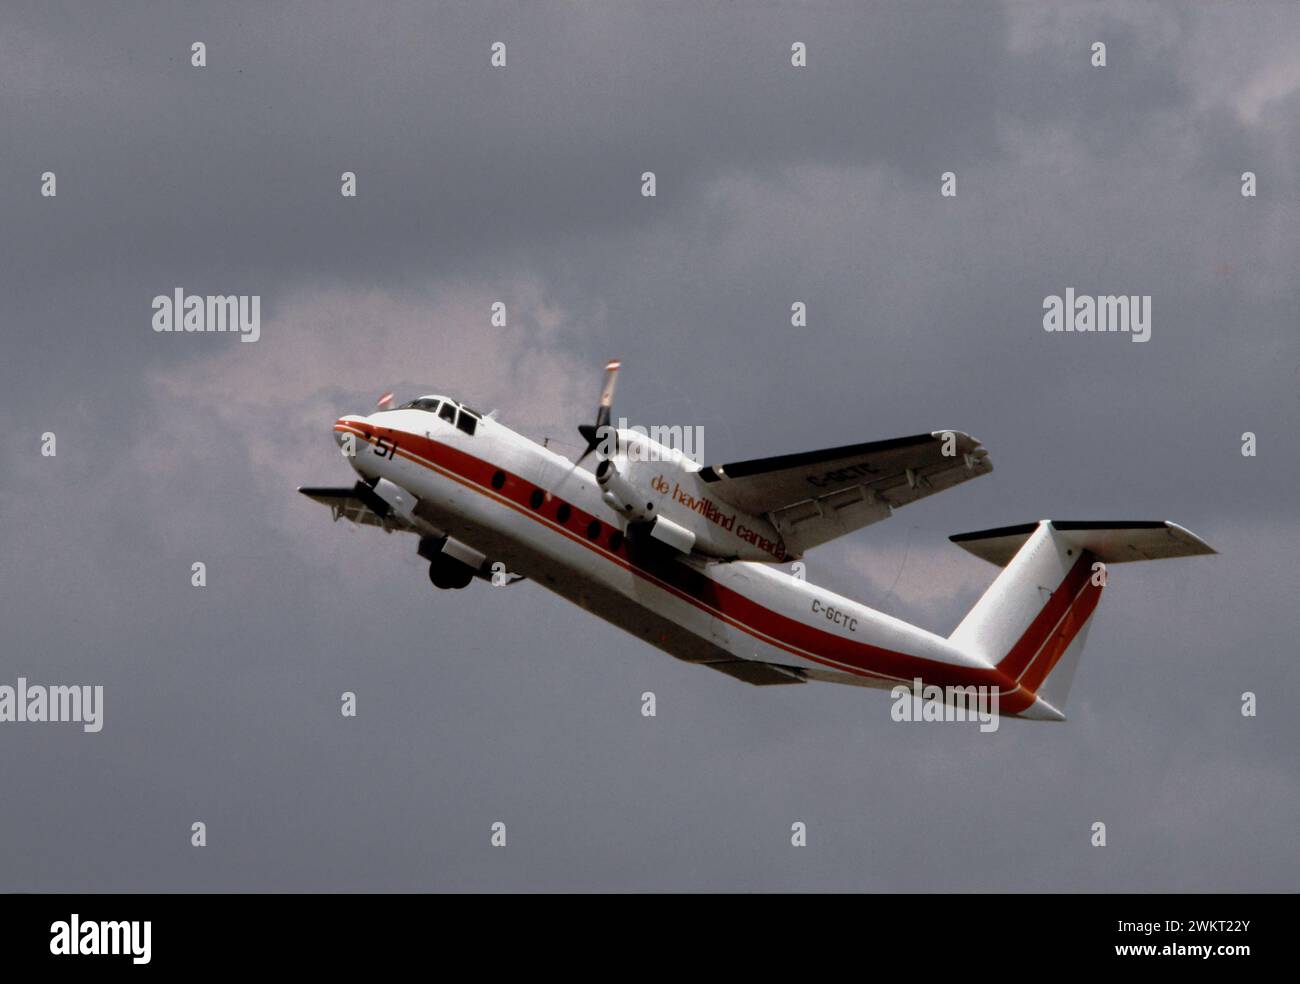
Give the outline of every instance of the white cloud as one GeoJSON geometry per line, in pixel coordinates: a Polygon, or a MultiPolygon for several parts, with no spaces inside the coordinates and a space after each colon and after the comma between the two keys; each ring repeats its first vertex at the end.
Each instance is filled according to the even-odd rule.
{"type": "MultiPolygon", "coordinates": [[[[160,415],[187,420],[192,431],[176,438],[179,442],[220,440],[244,445],[264,492],[272,493],[325,472],[332,463],[331,424],[343,412],[369,412],[377,396],[397,386],[399,397],[439,391],[484,410],[501,408],[503,422],[518,429],[560,435],[565,442],[594,405],[600,381],[599,359],[588,363],[565,344],[568,332],[581,339],[597,331],[595,321],[574,325],[569,315],[548,302],[541,284],[526,281],[504,294],[476,286],[426,295],[382,290],[301,291],[264,308],[263,339],[252,346],[232,345],[218,355],[203,354],[190,362],[154,370],[151,382],[160,396],[160,415]],[[490,305],[498,299],[507,303],[509,326],[495,329],[489,322],[490,305]],[[168,414],[168,407],[204,407],[204,414],[168,414]]],[[[136,466],[150,472],[176,470],[181,455],[153,453],[155,435],[142,435],[136,446],[136,466]]]]}

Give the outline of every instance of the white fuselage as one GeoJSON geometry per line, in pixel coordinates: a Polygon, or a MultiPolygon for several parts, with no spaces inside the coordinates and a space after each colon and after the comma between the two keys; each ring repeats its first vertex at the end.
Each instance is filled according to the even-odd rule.
{"type": "MultiPolygon", "coordinates": [[[[792,576],[767,563],[686,555],[628,533],[629,523],[605,500],[593,474],[488,418],[470,436],[425,410],[405,409],[342,418],[335,424],[336,438],[350,432],[357,437],[353,467],[369,481],[383,479],[408,492],[417,504],[413,518],[431,534],[445,534],[679,658],[695,662],[759,661],[776,675],[792,669],[802,677],[888,688],[920,677],[939,686],[997,684],[1014,703],[1016,687],[988,663],[944,638],[792,576]]],[[[656,468],[673,470],[662,482],[645,481],[639,488],[658,499],[662,514],[673,516],[672,489],[676,478],[690,477],[691,464],[630,462],[619,456],[615,464],[640,480],[656,468]]]]}

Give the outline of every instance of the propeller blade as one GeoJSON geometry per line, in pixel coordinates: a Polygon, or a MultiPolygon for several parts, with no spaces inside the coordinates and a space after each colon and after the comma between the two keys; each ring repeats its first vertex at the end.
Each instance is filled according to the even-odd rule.
{"type": "Polygon", "coordinates": [[[618,360],[611,360],[605,367],[605,375],[597,411],[595,425],[580,425],[578,430],[587,443],[585,449],[575,464],[580,464],[587,456],[600,447],[606,434],[605,429],[609,427],[612,419],[612,405],[618,373],[622,363],[618,360]]]}
{"type": "Polygon", "coordinates": [[[611,360],[605,367],[605,377],[602,389],[599,406],[604,415],[607,423],[612,405],[618,373],[621,366],[621,360],[611,360]]]}

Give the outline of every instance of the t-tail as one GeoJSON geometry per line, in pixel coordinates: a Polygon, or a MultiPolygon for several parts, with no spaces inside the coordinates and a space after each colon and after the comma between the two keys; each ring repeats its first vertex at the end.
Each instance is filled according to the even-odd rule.
{"type": "Polygon", "coordinates": [[[1167,521],[1044,521],[957,535],[949,538],[969,552],[1005,568],[950,636],[951,641],[996,667],[1008,679],[1001,702],[1004,713],[1045,720],[1063,720],[1065,702],[1092,617],[1106,583],[1106,566],[1117,563],[1211,554],[1216,552],[1190,531],[1167,521]]]}

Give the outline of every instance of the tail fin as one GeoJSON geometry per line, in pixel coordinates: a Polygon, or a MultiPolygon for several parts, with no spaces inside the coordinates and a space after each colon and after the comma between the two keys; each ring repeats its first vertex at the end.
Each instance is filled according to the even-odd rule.
{"type": "Polygon", "coordinates": [[[952,634],[949,640],[989,662],[1016,681],[1026,694],[1038,698],[1023,716],[1062,720],[1063,708],[1092,615],[1106,582],[1105,564],[1216,553],[1192,533],[1173,523],[1157,521],[1041,521],[1037,523],[956,535],[949,538],[973,554],[1005,568],[952,634]]]}

